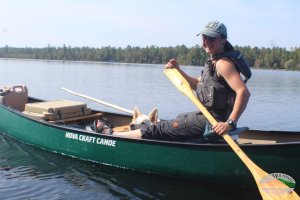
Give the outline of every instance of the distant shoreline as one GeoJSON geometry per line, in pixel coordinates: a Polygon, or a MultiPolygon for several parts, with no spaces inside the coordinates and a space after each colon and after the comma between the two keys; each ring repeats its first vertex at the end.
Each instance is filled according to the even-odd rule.
{"type": "Polygon", "coordinates": [[[96,63],[111,64],[121,64],[119,65],[123,64],[138,65],[160,65],[162,64],[157,64],[141,63],[127,63],[117,62],[101,61],[89,61],[83,60],[85,61],[77,60],[60,60],[44,59],[33,59],[17,58],[5,58],[1,57],[0,60],[15,60],[32,61],[40,61],[57,62],[68,62],[85,63],[93,63],[98,64],[96,63]]]}
{"type": "MultiPolygon", "coordinates": [[[[130,63],[114,62],[96,61],[85,61],[67,60],[60,60],[42,59],[32,59],[14,58],[0,58],[0,60],[12,60],[29,61],[39,61],[56,62],[62,62],[79,63],[85,63],[100,64],[104,64],[121,65],[140,65],[144,66],[151,65],[158,65],[162,66],[165,64],[158,64],[140,63],[130,63]]],[[[264,68],[257,68],[251,67],[251,69],[260,70],[268,70],[285,71],[300,71],[300,70],[290,70],[282,69],[264,68]]],[[[186,65],[182,65],[182,67],[204,67],[202,66],[196,66],[186,65]]]]}
{"type": "MultiPolygon", "coordinates": [[[[203,48],[198,45],[191,47],[187,47],[184,45],[180,45],[173,47],[158,47],[154,46],[140,47],[135,47],[127,46],[126,48],[106,47],[98,48],[64,46],[62,47],[53,47],[49,46],[44,48],[32,48],[28,47],[24,48],[16,48],[7,46],[0,48],[0,58],[7,59],[30,59],[37,60],[79,62],[102,63],[138,64],[141,65],[156,64],[163,65],[173,58],[176,58],[181,66],[203,66],[210,57],[203,48]]],[[[234,49],[240,51],[249,65],[250,66],[256,69],[273,69],[296,70],[300,70],[300,57],[298,56],[300,52],[300,48],[294,48],[291,50],[287,50],[284,48],[275,47],[271,48],[245,47],[234,46],[234,49]]]]}
{"type": "MultiPolygon", "coordinates": [[[[42,59],[33,59],[15,58],[1,58],[0,56],[0,60],[12,60],[29,61],[39,61],[56,62],[68,62],[73,63],[71,62],[78,63],[84,63],[101,64],[106,64],[123,65],[141,65],[145,66],[149,65],[159,65],[161,66],[165,64],[158,64],[140,63],[132,63],[116,62],[98,61],[92,61],[68,60],[60,60],[42,59]]],[[[188,67],[191,65],[183,65],[183,67],[188,67]]],[[[202,66],[192,66],[195,67],[204,67],[202,66]]]]}

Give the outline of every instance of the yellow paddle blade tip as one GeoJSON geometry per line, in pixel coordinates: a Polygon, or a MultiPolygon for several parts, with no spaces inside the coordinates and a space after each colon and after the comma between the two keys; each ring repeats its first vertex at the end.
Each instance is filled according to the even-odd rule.
{"type": "Polygon", "coordinates": [[[186,86],[190,87],[186,80],[185,79],[179,72],[177,69],[173,68],[168,68],[164,70],[164,73],[173,84],[179,89],[178,86],[181,87],[185,84],[186,84],[186,86]]]}

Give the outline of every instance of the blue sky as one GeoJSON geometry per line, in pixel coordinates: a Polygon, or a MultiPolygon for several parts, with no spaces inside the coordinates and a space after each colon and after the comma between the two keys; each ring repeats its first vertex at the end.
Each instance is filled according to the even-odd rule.
{"type": "Polygon", "coordinates": [[[216,19],[224,23],[228,30],[228,39],[233,45],[257,47],[283,47],[289,49],[293,47],[300,47],[300,0],[210,0],[206,1],[194,0],[87,0],[0,0],[0,48],[6,45],[16,47],[37,47],[56,46],[69,45],[73,47],[78,46],[101,47],[110,45],[115,47],[138,46],[142,47],[153,45],[161,47],[168,46],[185,45],[190,47],[200,43],[200,38],[195,36],[208,21],[216,19]]]}

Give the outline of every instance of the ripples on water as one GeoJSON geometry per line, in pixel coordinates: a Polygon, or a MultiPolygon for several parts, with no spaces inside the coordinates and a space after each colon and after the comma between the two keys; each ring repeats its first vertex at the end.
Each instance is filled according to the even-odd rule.
{"type": "Polygon", "coordinates": [[[83,162],[39,150],[27,145],[22,144],[11,139],[1,135],[0,138],[0,186],[0,195],[1,199],[120,199],[124,196],[124,199],[131,199],[136,196],[119,184],[121,179],[116,178],[122,170],[120,172],[111,167],[90,163],[83,162]]]}

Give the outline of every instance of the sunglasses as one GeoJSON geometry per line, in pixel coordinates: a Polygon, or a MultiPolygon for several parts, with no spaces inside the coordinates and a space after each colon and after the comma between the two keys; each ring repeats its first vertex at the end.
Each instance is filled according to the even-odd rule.
{"type": "Polygon", "coordinates": [[[203,40],[206,40],[210,42],[215,42],[218,37],[211,37],[204,35],[202,37],[203,40]]]}

